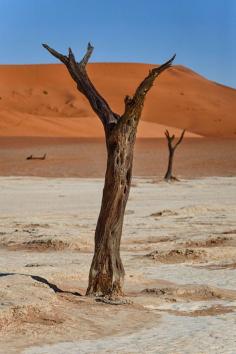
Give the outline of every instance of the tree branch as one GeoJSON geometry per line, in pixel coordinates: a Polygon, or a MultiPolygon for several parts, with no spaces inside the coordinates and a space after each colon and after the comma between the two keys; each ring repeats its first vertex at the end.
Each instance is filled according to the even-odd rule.
{"type": "Polygon", "coordinates": [[[182,132],[182,133],[179,139],[176,144],[175,143],[174,149],[176,149],[176,147],[180,144],[183,139],[185,132],[185,128],[182,132]]]}
{"type": "Polygon", "coordinates": [[[174,148],[172,145],[173,140],[174,142],[175,137],[174,133],[171,137],[168,130],[166,128],[165,133],[165,135],[167,139],[168,143],[168,147],[171,152],[172,150],[173,152],[174,148]]]}
{"type": "Polygon", "coordinates": [[[173,141],[175,139],[175,135],[170,136],[169,132],[166,128],[165,133],[166,137],[168,141],[173,141]]]}
{"type": "Polygon", "coordinates": [[[132,98],[127,96],[126,95],[125,102],[125,113],[131,111],[129,110],[134,109],[138,107],[142,108],[146,95],[153,85],[153,84],[155,80],[160,74],[171,66],[176,56],[176,53],[172,58],[160,66],[156,67],[149,71],[149,73],[147,77],[141,82],[132,98]]]}
{"type": "Polygon", "coordinates": [[[67,56],[61,54],[55,50],[51,48],[46,44],[42,44],[42,46],[46,49],[55,57],[65,64],[69,63],[68,62],[68,60],[67,56]]]}
{"type": "Polygon", "coordinates": [[[86,66],[91,56],[94,49],[94,48],[89,41],[87,48],[87,51],[83,58],[80,62],[80,65],[86,66]]]}
{"type": "Polygon", "coordinates": [[[51,48],[47,44],[43,44],[43,47],[48,50],[51,54],[65,64],[71,76],[76,83],[78,89],[88,100],[93,110],[98,116],[102,122],[106,132],[111,124],[116,124],[119,119],[119,115],[113,112],[106,101],[98,92],[90,80],[87,74],[86,70],[86,66],[93,52],[93,46],[89,43],[87,48],[87,52],[79,63],[77,62],[73,53],[71,49],[69,48],[68,56],[62,54],[51,48]]]}

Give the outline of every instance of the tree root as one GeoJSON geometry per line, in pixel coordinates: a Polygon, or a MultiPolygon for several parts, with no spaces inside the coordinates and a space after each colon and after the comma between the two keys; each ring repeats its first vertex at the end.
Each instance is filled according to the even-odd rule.
{"type": "Polygon", "coordinates": [[[98,297],[94,300],[97,302],[100,302],[111,305],[126,305],[134,303],[129,299],[120,298],[104,297],[98,297]]]}
{"type": "Polygon", "coordinates": [[[169,178],[165,178],[163,179],[167,182],[181,182],[179,181],[181,180],[176,177],[172,176],[169,178]]]}

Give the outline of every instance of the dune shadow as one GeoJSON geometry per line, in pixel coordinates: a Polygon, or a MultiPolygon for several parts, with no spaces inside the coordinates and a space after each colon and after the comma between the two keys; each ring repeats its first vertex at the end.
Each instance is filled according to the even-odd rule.
{"type": "Polygon", "coordinates": [[[46,285],[50,288],[56,293],[60,293],[69,294],[76,296],[81,296],[83,295],[78,292],[74,292],[60,289],[58,286],[48,281],[47,279],[40,276],[27,274],[17,273],[0,273],[0,277],[15,275],[19,275],[31,277],[32,279],[37,281],[46,285]]]}

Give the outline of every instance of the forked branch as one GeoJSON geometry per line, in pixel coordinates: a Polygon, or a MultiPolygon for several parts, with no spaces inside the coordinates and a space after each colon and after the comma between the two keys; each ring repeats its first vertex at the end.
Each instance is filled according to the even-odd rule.
{"type": "Polygon", "coordinates": [[[184,129],[181,134],[180,138],[179,139],[176,143],[175,145],[172,145],[173,140],[174,141],[175,137],[174,133],[171,137],[168,130],[165,131],[165,135],[167,139],[169,148],[171,150],[175,150],[178,145],[182,142],[185,132],[185,129],[184,129]]]}
{"type": "Polygon", "coordinates": [[[69,48],[68,55],[64,55],[58,52],[46,44],[43,44],[43,47],[48,50],[50,54],[51,54],[65,64],[71,76],[76,83],[79,91],[86,96],[91,106],[94,111],[98,116],[102,122],[106,131],[108,130],[110,124],[116,124],[119,118],[119,115],[113,112],[104,98],[101,96],[92,83],[89,78],[86,70],[86,66],[92,54],[93,50],[93,46],[89,43],[85,54],[81,61],[77,62],[71,48],[69,48]]]}
{"type": "Polygon", "coordinates": [[[171,137],[168,130],[166,130],[165,133],[165,135],[168,141],[172,142],[175,138],[175,137],[174,133],[171,137]]]}

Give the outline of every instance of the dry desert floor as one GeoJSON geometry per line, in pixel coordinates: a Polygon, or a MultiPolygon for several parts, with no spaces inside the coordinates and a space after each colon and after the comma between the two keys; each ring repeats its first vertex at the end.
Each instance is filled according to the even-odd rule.
{"type": "MultiPolygon", "coordinates": [[[[104,177],[106,165],[106,149],[104,139],[70,138],[18,137],[0,137],[0,176],[7,176],[68,177],[91,177],[95,178],[100,177],[104,177]],[[42,156],[46,153],[46,160],[42,161],[38,160],[25,160],[29,155],[42,156]]],[[[176,150],[174,161],[174,174],[183,179],[214,176],[230,177],[236,175],[236,139],[224,138],[188,138],[186,137],[176,150]]],[[[166,138],[146,139],[142,139],[138,138],[135,145],[134,164],[134,175],[145,177],[150,176],[158,180],[162,179],[166,172],[168,157],[168,150],[166,138]]]]}
{"type": "Polygon", "coordinates": [[[124,305],[106,304],[84,296],[86,289],[88,273],[93,251],[93,236],[100,205],[103,183],[103,179],[18,177],[0,177],[0,298],[0,354],[20,353],[28,354],[133,353],[184,354],[236,353],[236,196],[236,177],[209,177],[170,184],[156,181],[150,178],[134,178],[126,213],[121,252],[126,271],[125,290],[129,302],[124,305]]]}

